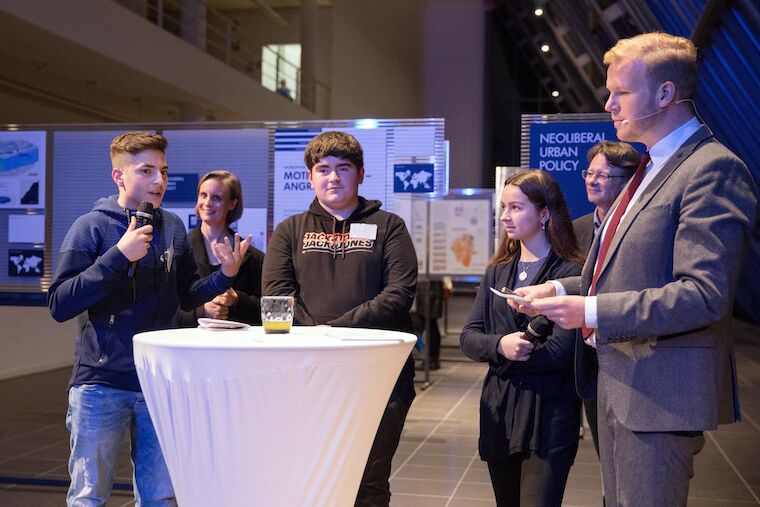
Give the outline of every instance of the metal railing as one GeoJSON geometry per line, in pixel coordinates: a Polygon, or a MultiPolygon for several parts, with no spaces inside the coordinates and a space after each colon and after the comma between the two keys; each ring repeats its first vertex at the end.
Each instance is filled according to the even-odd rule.
{"type": "Polygon", "coordinates": [[[215,10],[207,7],[199,2],[183,12],[183,4],[189,5],[179,0],[148,0],[144,1],[124,0],[114,0],[118,3],[231,67],[257,81],[267,88],[276,93],[278,84],[284,78],[289,85],[295,85],[290,91],[290,99],[305,108],[323,117],[329,116],[329,87],[310,76],[304,75],[301,71],[300,65],[289,61],[277,53],[275,70],[262,68],[263,53],[272,50],[265,46],[261,47],[254,41],[254,37],[237,23],[215,10]]]}
{"type": "Polygon", "coordinates": [[[271,46],[263,46],[261,54],[261,84],[266,88],[284,95],[280,89],[280,82],[284,80],[288,90],[287,97],[300,104],[302,94],[300,89],[301,77],[301,69],[293,64],[278,51],[271,46]]]}

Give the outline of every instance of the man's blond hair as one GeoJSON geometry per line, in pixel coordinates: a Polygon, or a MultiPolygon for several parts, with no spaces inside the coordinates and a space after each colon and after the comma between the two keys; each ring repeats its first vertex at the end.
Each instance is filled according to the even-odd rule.
{"type": "Polygon", "coordinates": [[[697,49],[689,39],[660,32],[642,34],[629,38],[620,40],[609,50],[605,53],[603,61],[605,65],[627,62],[640,61],[645,65],[649,82],[653,88],[666,81],[672,81],[676,89],[676,99],[691,98],[694,92],[696,84],[696,71],[697,49]]]}
{"type": "Polygon", "coordinates": [[[112,162],[121,155],[126,154],[134,155],[146,150],[154,149],[165,153],[168,143],[167,139],[163,136],[159,134],[153,134],[142,131],[132,131],[119,135],[114,138],[110,146],[110,154],[112,162]]]}

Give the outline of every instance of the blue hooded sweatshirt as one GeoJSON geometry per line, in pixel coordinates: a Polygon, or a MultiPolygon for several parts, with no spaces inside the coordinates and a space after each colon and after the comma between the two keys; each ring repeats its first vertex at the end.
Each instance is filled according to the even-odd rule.
{"type": "Polygon", "coordinates": [[[62,322],[78,316],[79,329],[75,347],[74,366],[70,385],[97,384],[132,391],[141,391],[134,363],[132,338],[137,333],[176,327],[179,308],[189,311],[228,289],[232,280],[220,271],[200,280],[183,223],[175,214],[156,208],[153,218],[153,237],[147,255],[140,259],[133,280],[128,277],[129,260],[115,246],[127,230],[130,216],[135,212],[121,207],[114,196],[97,200],[92,211],[79,217],[70,228],[61,246],[57,268],[48,292],[48,306],[53,319],[62,322]]]}

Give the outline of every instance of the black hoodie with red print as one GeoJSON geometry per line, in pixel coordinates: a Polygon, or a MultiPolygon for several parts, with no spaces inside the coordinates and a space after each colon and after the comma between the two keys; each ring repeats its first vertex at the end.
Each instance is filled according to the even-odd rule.
{"type": "Polygon", "coordinates": [[[409,310],[414,298],[417,275],[417,260],[412,242],[403,220],[395,214],[380,210],[380,201],[359,198],[359,205],[347,220],[338,220],[323,208],[315,198],[308,211],[288,218],[278,225],[267,247],[263,270],[262,294],[267,295],[292,295],[296,296],[295,325],[329,324],[333,326],[375,328],[412,332],[409,310]]]}

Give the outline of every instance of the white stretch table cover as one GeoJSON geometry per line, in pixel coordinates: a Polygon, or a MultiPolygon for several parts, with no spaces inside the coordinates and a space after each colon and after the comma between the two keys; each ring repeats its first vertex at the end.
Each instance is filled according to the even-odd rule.
{"type": "Polygon", "coordinates": [[[142,388],[163,451],[180,506],[352,507],[373,439],[394,384],[416,338],[411,334],[367,329],[294,327],[289,335],[265,335],[260,327],[243,330],[223,330],[182,329],[141,333],[134,337],[135,363],[142,388]]]}

